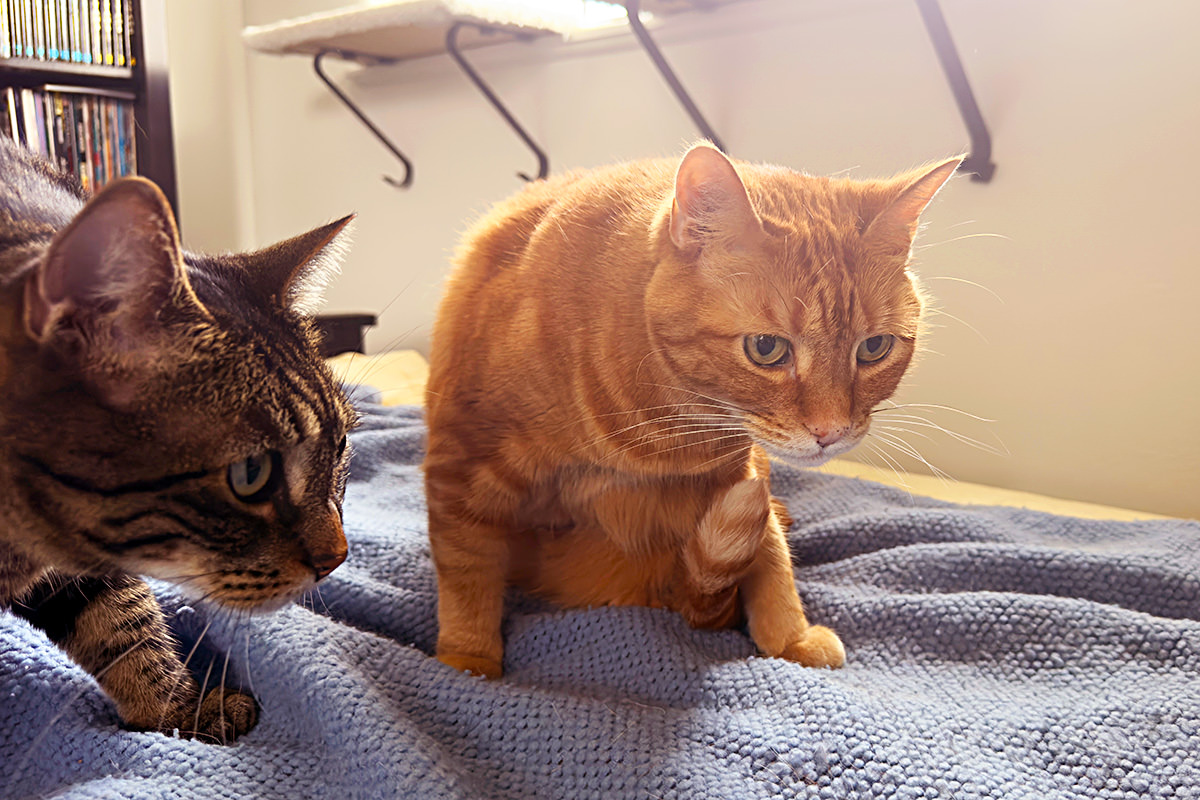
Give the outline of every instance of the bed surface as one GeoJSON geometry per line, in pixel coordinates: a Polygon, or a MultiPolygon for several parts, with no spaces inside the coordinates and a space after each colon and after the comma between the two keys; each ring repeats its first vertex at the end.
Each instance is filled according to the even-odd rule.
{"type": "Polygon", "coordinates": [[[114,712],[93,682],[25,621],[0,613],[0,798],[34,798],[613,798],[1188,798],[1200,797],[1200,523],[1177,520],[1091,520],[1011,507],[950,504],[869,481],[779,467],[772,484],[797,519],[790,535],[797,582],[812,618],[839,630],[849,657],[841,671],[813,670],[757,655],[742,631],[691,631],[675,613],[641,607],[559,611],[514,594],[506,618],[506,676],[494,683],[456,673],[431,657],[435,636],[435,586],[426,537],[420,470],[425,431],[419,408],[363,403],[364,424],[352,434],[353,468],[344,508],[351,557],[312,596],[273,615],[235,619],[189,604],[168,587],[157,587],[186,651],[207,627],[194,664],[202,680],[210,668],[253,692],[264,709],[259,726],[233,747],[219,747],[117,729],[114,712]]]}

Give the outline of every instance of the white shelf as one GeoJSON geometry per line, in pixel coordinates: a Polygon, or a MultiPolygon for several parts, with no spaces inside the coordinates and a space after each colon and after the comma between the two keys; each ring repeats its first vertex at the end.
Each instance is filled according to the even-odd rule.
{"type": "MultiPolygon", "coordinates": [[[[243,32],[243,41],[249,48],[266,53],[315,55],[323,51],[335,51],[344,58],[369,63],[417,58],[446,52],[445,39],[449,28],[458,21],[486,26],[495,32],[485,33],[472,26],[461,30],[458,42],[463,49],[508,41],[520,36],[552,34],[569,35],[573,29],[568,16],[527,10],[515,3],[499,4],[466,0],[398,0],[394,2],[361,4],[268,25],[247,27],[243,32]]],[[[568,8],[573,3],[560,3],[568,8]]]]}
{"type": "MultiPolygon", "coordinates": [[[[296,54],[313,56],[324,51],[333,51],[342,57],[368,64],[417,58],[446,52],[445,37],[450,27],[457,22],[473,23],[459,33],[459,47],[464,49],[510,41],[518,37],[553,34],[567,39],[595,34],[596,28],[580,25],[580,12],[584,0],[544,0],[538,3],[500,2],[481,0],[369,0],[360,4],[267,25],[246,27],[243,32],[244,43],[253,50],[276,55],[296,54]],[[482,32],[473,25],[487,26],[492,32],[482,32]]],[[[722,6],[738,0],[642,0],[641,11],[653,17],[722,6]]],[[[616,16],[610,24],[618,31],[625,25],[623,16],[616,16]]]]}

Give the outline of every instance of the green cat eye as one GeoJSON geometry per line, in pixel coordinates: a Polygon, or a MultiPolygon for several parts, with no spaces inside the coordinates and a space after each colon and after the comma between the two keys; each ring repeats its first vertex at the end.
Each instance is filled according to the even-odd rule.
{"type": "Polygon", "coordinates": [[[227,477],[230,488],[238,498],[247,503],[255,503],[264,502],[273,491],[276,483],[277,465],[278,454],[274,450],[255,454],[230,464],[227,471],[227,477]]]}
{"type": "Polygon", "coordinates": [[[760,366],[778,366],[785,363],[791,351],[791,345],[787,339],[767,334],[747,335],[744,340],[744,347],[747,357],[754,363],[760,366]]]}
{"type": "Polygon", "coordinates": [[[880,334],[865,339],[858,346],[856,352],[857,361],[864,364],[877,362],[884,358],[890,351],[896,338],[889,334],[880,334]]]}

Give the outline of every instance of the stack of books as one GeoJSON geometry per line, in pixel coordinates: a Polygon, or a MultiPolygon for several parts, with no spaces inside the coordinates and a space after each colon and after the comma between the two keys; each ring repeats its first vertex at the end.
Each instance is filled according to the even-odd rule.
{"type": "Polygon", "coordinates": [[[133,108],[130,100],[110,93],[97,94],[48,86],[34,89],[8,88],[0,91],[0,132],[45,157],[64,171],[77,176],[84,188],[92,192],[113,178],[137,173],[133,108]]]}
{"type": "Polygon", "coordinates": [[[20,58],[123,67],[132,66],[132,51],[130,47],[131,18],[126,0],[0,0],[0,58],[20,58]]]}

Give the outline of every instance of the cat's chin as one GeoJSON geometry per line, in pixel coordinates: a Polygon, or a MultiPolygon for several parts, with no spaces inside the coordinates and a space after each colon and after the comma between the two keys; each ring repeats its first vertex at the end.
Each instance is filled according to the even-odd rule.
{"type": "Polygon", "coordinates": [[[759,443],[771,459],[798,468],[813,468],[821,466],[839,453],[829,451],[829,449],[813,453],[802,453],[791,451],[765,443],[759,443]]]}

